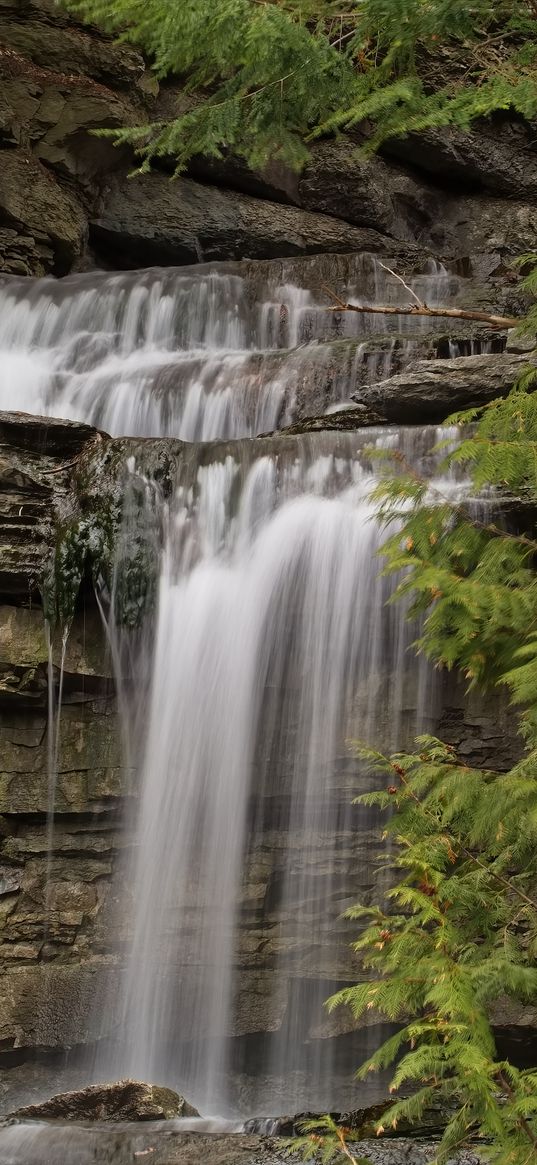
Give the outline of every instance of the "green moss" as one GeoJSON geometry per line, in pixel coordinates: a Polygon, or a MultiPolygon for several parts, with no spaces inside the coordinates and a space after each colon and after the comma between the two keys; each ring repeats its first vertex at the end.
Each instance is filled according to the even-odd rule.
{"type": "Polygon", "coordinates": [[[109,581],[113,558],[115,521],[110,508],[103,506],[100,512],[79,516],[59,529],[53,558],[45,574],[42,590],[45,616],[53,626],[58,623],[63,625],[71,620],[74,614],[80,587],[85,574],[89,570],[95,582],[101,577],[109,581]]]}

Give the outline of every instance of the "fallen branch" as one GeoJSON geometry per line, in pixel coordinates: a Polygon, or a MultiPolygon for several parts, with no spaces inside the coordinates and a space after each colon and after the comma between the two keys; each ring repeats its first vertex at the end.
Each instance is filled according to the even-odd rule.
{"type": "Polygon", "coordinates": [[[419,298],[410,285],[406,283],[402,276],[397,273],[389,267],[384,264],[379,260],[378,265],[385,271],[394,277],[409,293],[415,301],[416,305],[420,308],[426,307],[426,304],[421,300],[419,298]]]}
{"type": "Polygon", "coordinates": [[[409,293],[416,303],[401,306],[391,305],[359,305],[345,302],[338,295],[325,285],[320,287],[334,302],[335,306],[327,310],[368,314],[396,315],[460,319],[485,323],[492,327],[507,329],[518,326],[520,320],[513,317],[506,317],[476,310],[468,310],[460,308],[436,308],[430,307],[420,299],[410,285],[394,270],[379,260],[379,266],[401,284],[409,293]]]}
{"type": "Polygon", "coordinates": [[[481,322],[500,329],[510,329],[518,326],[521,321],[515,317],[506,317],[482,311],[457,308],[430,307],[425,304],[414,304],[401,306],[389,305],[360,305],[345,302],[329,288],[323,285],[321,289],[334,301],[335,306],[327,310],[333,311],[352,312],[363,314],[372,314],[456,319],[481,322]]]}

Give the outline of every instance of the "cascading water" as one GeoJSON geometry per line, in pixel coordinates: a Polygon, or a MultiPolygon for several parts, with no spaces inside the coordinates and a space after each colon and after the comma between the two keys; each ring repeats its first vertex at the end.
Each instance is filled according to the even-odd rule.
{"type": "MultiPolygon", "coordinates": [[[[361,378],[370,381],[388,375],[395,346],[395,328],[401,333],[407,360],[415,349],[415,334],[427,329],[427,320],[390,322],[394,340],[376,349],[365,341],[387,330],[385,322],[378,316],[334,315],[309,291],[270,276],[263,263],[251,266],[250,278],[236,265],[214,269],[156,270],[115,275],[76,275],[60,281],[7,279],[0,289],[0,407],[85,421],[114,435],[173,436],[192,441],[250,436],[280,428],[296,419],[304,375],[313,369],[307,410],[310,414],[348,397],[361,378]],[[323,384],[315,401],[312,391],[316,378],[323,384]],[[356,341],[342,350],[340,340],[356,341]],[[335,347],[317,341],[337,341],[335,347]]],[[[356,258],[348,298],[356,302],[401,302],[401,287],[369,256],[356,258]]],[[[448,300],[458,288],[457,280],[435,265],[430,273],[415,279],[420,295],[425,288],[429,303],[448,300]]]]}
{"type": "MultiPolygon", "coordinates": [[[[305,370],[328,368],[322,408],[347,400],[359,377],[386,375],[400,336],[396,331],[379,349],[369,344],[386,325],[376,317],[330,314],[282,268],[275,279],[262,263],[222,269],[77,276],[58,282],[9,280],[0,291],[0,406],[80,419],[117,434],[178,436],[191,442],[219,438],[227,442],[186,447],[171,499],[159,514],[161,567],[155,616],[137,642],[138,688],[147,691],[147,707],[133,714],[143,740],[135,853],[130,874],[135,906],[120,1008],[113,1004],[115,1035],[97,1059],[96,1074],[135,1075],[176,1085],[204,1112],[270,1112],[334,1107],[341,1099],[330,1033],[350,1031],[352,1024],[329,1028],[321,1003],[335,985],[355,977],[347,929],[337,921],[343,907],[371,890],[376,839],[370,818],[351,804],[362,778],[346,742],[352,736],[387,747],[404,743],[433,713],[430,677],[407,650],[413,636],[401,607],[386,608],[390,586],[378,576],[380,535],[368,497],[373,469],[365,449],[373,443],[396,444],[413,464],[427,463],[435,432],[369,430],[354,434],[321,433],[297,439],[233,440],[280,427],[296,416],[305,370]],[[333,372],[334,346],[353,340],[337,374],[333,372]]],[[[369,257],[358,257],[347,297],[402,302],[406,292],[369,257]]],[[[446,299],[457,289],[447,272],[434,267],[415,284],[429,304],[446,299]]],[[[112,627],[118,674],[131,647],[112,627]]],[[[403,319],[401,335],[410,355],[416,340],[403,319]]],[[[360,1033],[362,1052],[370,1036],[360,1033]]]]}
{"type": "MultiPolygon", "coordinates": [[[[387,442],[380,429],[355,435],[328,435],[214,447],[209,463],[187,462],[180,474],[165,532],[136,855],[131,875],[136,905],[133,939],[118,1026],[120,1043],[109,1070],[174,1081],[189,1093],[204,1113],[241,1108],[240,1087],[230,1077],[230,1038],[251,1026],[249,989],[256,993],[262,1031],[269,1016],[260,1087],[250,1085],[243,1106],[273,1112],[334,1105],[334,1075],[329,1044],[314,1034],[321,1027],[325,982],[352,975],[352,965],[336,932],[341,905],[353,896],[352,862],[364,864],[368,823],[351,803],[360,771],[348,759],[348,736],[393,747],[433,716],[431,676],[408,652],[413,632],[400,607],[386,608],[390,585],[378,576],[377,551],[383,537],[367,497],[373,480],[365,446],[387,442]],[[256,881],[264,888],[260,902],[247,902],[256,881]]],[[[398,447],[416,466],[435,438],[434,430],[394,433],[398,447]]]]}

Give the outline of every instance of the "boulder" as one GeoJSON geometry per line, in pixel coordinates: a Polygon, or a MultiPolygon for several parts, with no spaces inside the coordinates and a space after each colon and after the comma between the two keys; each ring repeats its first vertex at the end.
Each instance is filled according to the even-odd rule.
{"type": "Polygon", "coordinates": [[[184,1117],[199,1117],[198,1111],[181,1096],[169,1088],[132,1080],[124,1080],[116,1083],[97,1085],[57,1095],[42,1103],[28,1106],[10,1114],[10,1118],[22,1120],[50,1120],[54,1119],[83,1121],[88,1120],[111,1121],[139,1121],[176,1119],[184,1117]]]}
{"type": "Polygon", "coordinates": [[[397,375],[374,385],[364,387],[352,395],[354,401],[381,414],[387,423],[416,424],[440,421],[459,409],[480,406],[497,397],[505,396],[511,389],[521,371],[530,363],[537,365],[537,359],[517,354],[494,354],[461,357],[450,360],[443,359],[418,361],[397,375]]]}

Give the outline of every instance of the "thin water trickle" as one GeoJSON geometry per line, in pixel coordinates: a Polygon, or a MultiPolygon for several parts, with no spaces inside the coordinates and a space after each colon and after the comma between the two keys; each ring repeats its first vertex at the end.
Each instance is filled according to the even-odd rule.
{"type": "Polygon", "coordinates": [[[48,619],[45,619],[45,637],[47,649],[47,752],[48,785],[47,804],[46,839],[45,910],[44,929],[45,939],[51,924],[52,896],[53,889],[51,876],[54,854],[54,834],[60,743],[61,717],[66,654],[69,630],[67,625],[62,629],[58,681],[56,685],[53,642],[53,630],[48,619]]]}

